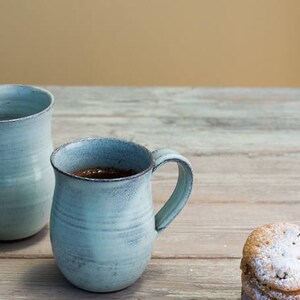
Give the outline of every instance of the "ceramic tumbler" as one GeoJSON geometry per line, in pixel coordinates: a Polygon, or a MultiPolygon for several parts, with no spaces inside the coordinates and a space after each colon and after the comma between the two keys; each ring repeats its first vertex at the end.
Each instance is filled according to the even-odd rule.
{"type": "Polygon", "coordinates": [[[70,282],[83,289],[94,292],[110,292],[122,289],[129,286],[139,278],[145,269],[150,259],[154,240],[171,222],[186,204],[192,188],[193,176],[192,169],[188,160],[173,150],[167,149],[161,149],[151,152],[142,146],[131,142],[109,138],[92,138],[75,141],[64,145],[53,152],[51,159],[55,172],[56,182],[50,221],[50,234],[53,252],[59,269],[70,282]],[[174,162],[178,164],[179,175],[176,187],[170,198],[158,213],[154,216],[151,191],[151,180],[153,172],[160,166],[167,162],[174,162]],[[129,170],[135,170],[136,174],[127,177],[108,179],[100,179],[81,177],[73,174],[75,170],[93,168],[98,166],[129,170]]]}
{"type": "Polygon", "coordinates": [[[0,88],[0,240],[14,240],[24,238],[33,235],[43,228],[49,219],[53,192],[54,188],[54,176],[49,159],[50,155],[53,150],[51,138],[51,110],[54,100],[52,95],[47,91],[37,87],[14,85],[1,85],[0,88]]]}

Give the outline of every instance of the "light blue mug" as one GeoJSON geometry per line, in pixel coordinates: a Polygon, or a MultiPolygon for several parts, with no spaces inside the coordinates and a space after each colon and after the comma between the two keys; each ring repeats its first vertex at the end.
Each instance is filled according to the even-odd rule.
{"type": "Polygon", "coordinates": [[[54,100],[52,95],[47,91],[38,87],[15,85],[0,85],[0,240],[14,240],[24,238],[32,235],[36,233],[45,226],[49,219],[54,187],[54,174],[49,161],[49,158],[53,149],[51,137],[51,112],[54,100]]]}
{"type": "Polygon", "coordinates": [[[142,146],[131,142],[110,138],[89,138],[75,141],[64,145],[55,150],[51,157],[51,162],[55,171],[56,183],[50,219],[50,234],[53,252],[59,269],[70,282],[83,289],[95,292],[109,292],[119,290],[129,286],[139,278],[145,269],[150,259],[154,240],[172,221],[186,204],[192,189],[193,175],[191,166],[188,160],[173,150],[167,149],[161,149],[151,152],[142,146]],[[154,216],[151,191],[151,183],[152,173],[160,166],[167,162],[174,162],[178,164],[179,175],[176,187],[170,198],[159,212],[154,216]],[[128,170],[133,168],[137,173],[128,177],[109,179],[94,179],[77,176],[73,174],[75,170],[93,168],[98,166],[115,168],[128,170]]]}

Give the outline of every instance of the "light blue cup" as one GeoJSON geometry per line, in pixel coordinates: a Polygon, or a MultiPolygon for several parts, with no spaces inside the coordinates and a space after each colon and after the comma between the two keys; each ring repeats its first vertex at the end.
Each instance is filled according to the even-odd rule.
{"type": "Polygon", "coordinates": [[[54,175],[49,160],[50,155],[53,150],[51,138],[51,110],[54,100],[52,95],[47,91],[43,89],[35,87],[15,85],[0,85],[0,240],[14,240],[24,238],[33,235],[43,228],[49,219],[53,192],[54,188],[54,175]]]}
{"type": "Polygon", "coordinates": [[[63,145],[52,153],[51,162],[55,170],[56,182],[50,222],[50,234],[52,247],[59,269],[70,282],[83,289],[95,292],[109,292],[119,290],[129,286],[139,278],[145,269],[150,259],[154,240],[166,228],[182,209],[188,200],[192,188],[193,176],[191,165],[185,158],[172,149],[162,149],[152,152],[141,146],[131,142],[109,138],[90,138],[76,141],[63,145]],[[151,180],[153,172],[160,166],[167,162],[174,162],[178,163],[179,175],[177,185],[171,197],[160,211],[154,216],[151,191],[151,180]],[[133,169],[139,173],[124,178],[108,179],[92,179],[71,175],[76,170],[96,167],[100,166],[124,169],[133,169]]]}

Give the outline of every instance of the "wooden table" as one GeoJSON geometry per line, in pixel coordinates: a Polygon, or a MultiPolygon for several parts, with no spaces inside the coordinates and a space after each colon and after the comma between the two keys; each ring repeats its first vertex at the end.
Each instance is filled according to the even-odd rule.
{"type": "MultiPolygon", "coordinates": [[[[67,141],[86,136],[110,136],[132,140],[146,146],[151,150],[161,147],[172,147],[186,155],[194,167],[195,181],[193,192],[188,205],[156,242],[152,260],[143,276],[130,288],[111,294],[94,294],[77,289],[67,282],[56,267],[49,240],[49,227],[45,228],[34,237],[18,242],[0,243],[0,299],[138,299],[142,298],[229,299],[239,299],[241,286],[239,265],[244,241],[253,228],[266,222],[287,221],[300,224],[300,89],[247,89],[175,88],[109,88],[87,87],[48,87],[56,99],[53,117],[53,138],[55,147],[67,141]]],[[[153,177],[153,191],[156,210],[163,204],[175,185],[177,169],[172,165],[161,168],[153,177]]]]}

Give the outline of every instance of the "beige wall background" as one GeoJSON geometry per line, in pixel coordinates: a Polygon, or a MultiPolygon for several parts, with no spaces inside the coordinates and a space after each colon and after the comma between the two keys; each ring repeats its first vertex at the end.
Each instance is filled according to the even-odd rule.
{"type": "Polygon", "coordinates": [[[190,85],[213,86],[300,86],[300,0],[47,0],[0,0],[0,83],[16,83],[48,85],[190,85]]]}

